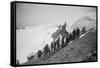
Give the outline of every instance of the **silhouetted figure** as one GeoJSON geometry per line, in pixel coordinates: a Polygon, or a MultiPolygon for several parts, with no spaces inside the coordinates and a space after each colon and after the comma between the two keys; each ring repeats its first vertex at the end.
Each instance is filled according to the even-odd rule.
{"type": "Polygon", "coordinates": [[[62,48],[65,47],[64,38],[63,36],[62,39],[62,48]]]}
{"type": "Polygon", "coordinates": [[[77,31],[77,37],[81,36],[80,35],[80,31],[79,26],[76,31],[77,31]]]}
{"type": "Polygon", "coordinates": [[[83,35],[86,31],[85,27],[83,27],[82,29],[82,33],[83,35]]]}
{"type": "Polygon", "coordinates": [[[38,58],[42,58],[41,57],[43,54],[41,50],[37,50],[39,51],[37,52],[38,58]]]}
{"type": "Polygon", "coordinates": [[[44,55],[50,54],[50,49],[47,43],[46,46],[44,48],[44,55]]]}

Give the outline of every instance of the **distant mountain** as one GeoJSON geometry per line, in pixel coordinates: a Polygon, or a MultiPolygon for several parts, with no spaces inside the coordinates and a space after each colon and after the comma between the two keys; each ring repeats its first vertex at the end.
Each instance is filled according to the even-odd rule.
{"type": "Polygon", "coordinates": [[[73,24],[72,25],[70,28],[72,29],[75,28],[79,27],[81,30],[84,26],[86,29],[86,30],[90,30],[88,29],[92,28],[96,30],[96,16],[92,14],[90,15],[84,16],[78,20],[73,24]]]}

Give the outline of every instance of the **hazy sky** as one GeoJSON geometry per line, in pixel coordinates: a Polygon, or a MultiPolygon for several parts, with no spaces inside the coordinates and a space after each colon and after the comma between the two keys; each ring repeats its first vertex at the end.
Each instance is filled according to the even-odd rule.
{"type": "Polygon", "coordinates": [[[90,13],[95,11],[95,8],[91,7],[83,7],[69,6],[65,6],[51,5],[36,4],[19,3],[17,3],[17,19],[16,17],[17,21],[16,19],[17,23],[17,28],[25,26],[29,26],[32,25],[30,26],[42,25],[57,24],[64,23],[66,21],[68,25],[72,24],[74,22],[79,18],[84,15],[86,15],[90,13]]]}

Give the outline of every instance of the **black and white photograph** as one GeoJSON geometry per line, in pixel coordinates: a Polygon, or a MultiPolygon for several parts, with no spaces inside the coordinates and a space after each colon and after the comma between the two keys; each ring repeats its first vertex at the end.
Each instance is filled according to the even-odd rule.
{"type": "Polygon", "coordinates": [[[31,3],[16,3],[16,65],[20,66],[27,65],[32,65],[51,64],[71,63],[80,62],[97,62],[98,58],[97,57],[97,18],[97,7],[93,6],[89,6],[67,5],[59,5],[49,4],[31,3]]]}

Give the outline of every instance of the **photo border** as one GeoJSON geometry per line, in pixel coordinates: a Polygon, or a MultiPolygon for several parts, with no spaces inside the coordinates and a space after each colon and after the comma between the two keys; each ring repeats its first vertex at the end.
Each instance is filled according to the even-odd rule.
{"type": "Polygon", "coordinates": [[[10,27],[11,25],[10,30],[11,30],[10,33],[10,38],[11,36],[10,42],[11,46],[9,47],[11,48],[10,51],[11,55],[10,53],[10,65],[14,67],[18,67],[27,66],[38,66],[42,65],[40,66],[45,65],[51,65],[62,64],[66,64],[79,63],[83,63],[94,62],[98,62],[98,6],[88,5],[84,5],[70,4],[64,4],[54,3],[50,3],[38,2],[34,2],[20,1],[13,1],[10,3],[11,9],[10,7],[11,12],[10,15],[11,13],[10,17],[11,15],[10,20],[11,20],[10,27]],[[41,64],[37,64],[23,65],[16,65],[16,3],[20,3],[33,4],[38,4],[47,5],[51,5],[64,6],[70,6],[83,7],[95,7],[96,9],[96,28],[97,32],[96,35],[97,33],[96,37],[96,41],[97,45],[96,44],[97,56],[97,60],[95,61],[91,61],[77,62],[69,62],[57,63],[53,63],[41,64]]]}

